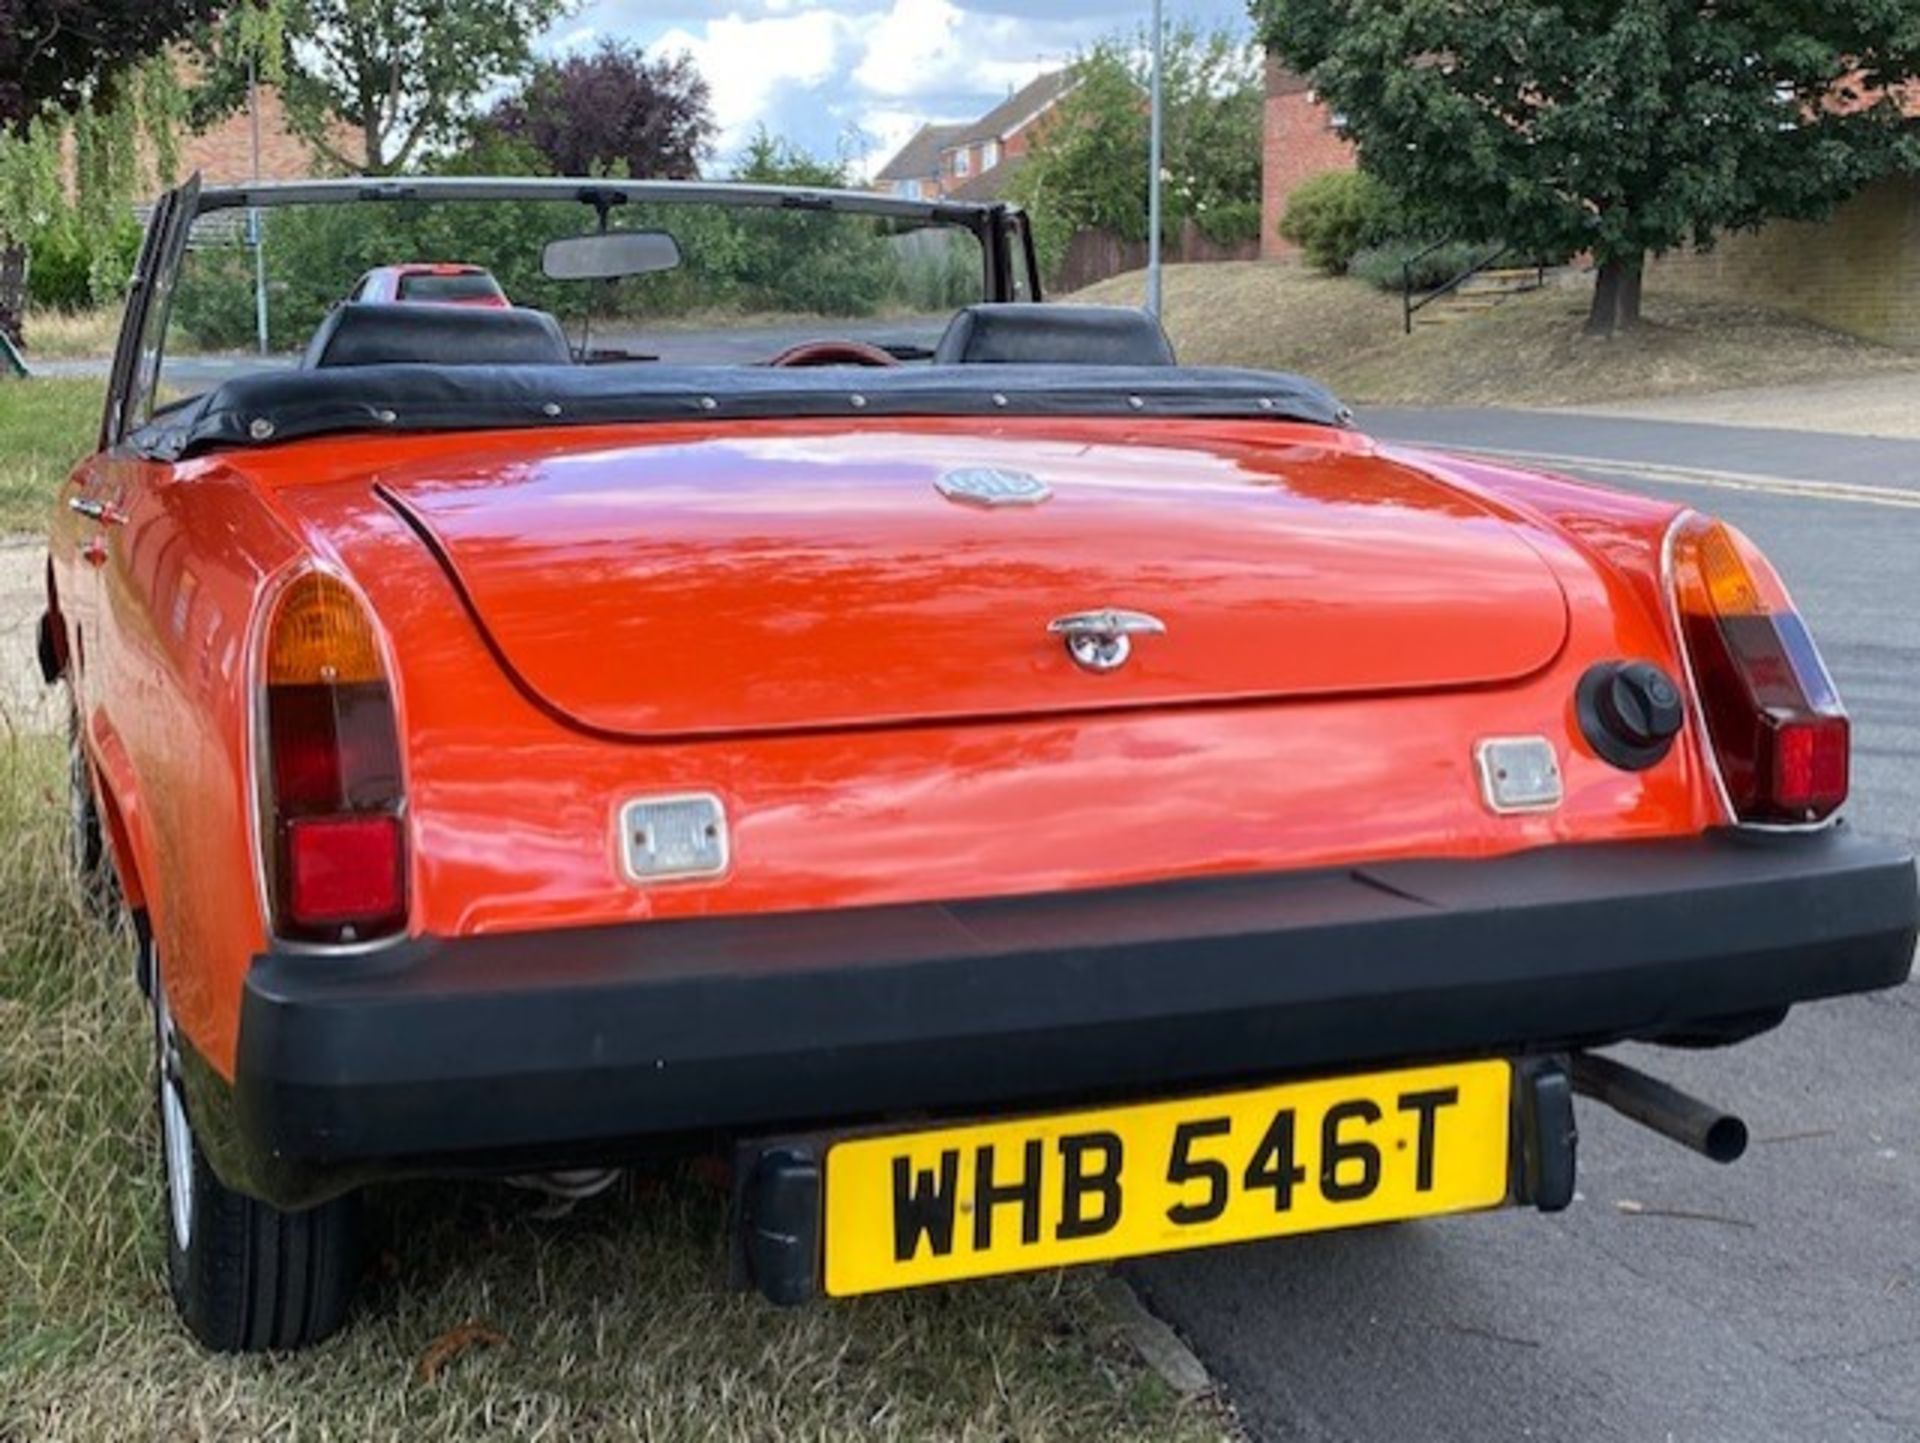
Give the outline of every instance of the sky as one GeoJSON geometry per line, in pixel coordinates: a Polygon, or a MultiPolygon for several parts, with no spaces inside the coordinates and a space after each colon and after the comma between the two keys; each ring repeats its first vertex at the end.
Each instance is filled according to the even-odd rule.
{"type": "MultiPolygon", "coordinates": [[[[846,156],[861,175],[875,171],[924,122],[975,119],[1020,86],[1106,34],[1135,31],[1148,20],[1148,0],[843,0],[833,5],[798,0],[588,0],[540,42],[547,54],[594,46],[604,38],[691,54],[711,87],[720,171],[759,125],[819,156],[846,156]]],[[[1245,0],[1166,0],[1166,17],[1249,31],[1245,0]]]]}

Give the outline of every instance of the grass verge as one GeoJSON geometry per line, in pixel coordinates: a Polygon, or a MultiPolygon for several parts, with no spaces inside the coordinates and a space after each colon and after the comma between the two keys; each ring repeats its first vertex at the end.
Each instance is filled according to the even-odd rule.
{"type": "Polygon", "coordinates": [[[26,317],[23,334],[24,346],[29,363],[39,359],[109,358],[113,353],[122,318],[122,307],[116,306],[84,311],[34,310],[26,317]]]}
{"type": "Polygon", "coordinates": [[[34,532],[44,535],[55,491],[72,467],[95,447],[104,397],[104,383],[95,380],[61,379],[26,380],[0,380],[0,532],[34,532]]]}
{"type": "Polygon", "coordinates": [[[1090,1274],[1047,1276],[785,1312],[719,1287],[724,1228],[719,1194],[684,1175],[634,1180],[560,1220],[542,1220],[533,1201],[497,1185],[411,1186],[374,1194],[377,1261],[356,1323],[330,1344],[293,1358],[234,1360],[201,1355],[173,1323],[162,1280],[160,1197],[147,1089],[147,1027],[126,966],[126,940],[87,922],[72,906],[61,863],[63,748],[44,736],[0,744],[0,1440],[405,1437],[412,1443],[483,1437],[698,1440],[993,1439],[1205,1440],[1227,1431],[1211,1406],[1183,1402],[1142,1365],[1098,1302],[1090,1274]]]}
{"type": "MultiPolygon", "coordinates": [[[[1169,266],[1164,275],[1164,318],[1182,361],[1300,371],[1321,380],[1350,402],[1372,404],[1558,406],[1904,373],[1920,379],[1920,356],[1849,337],[1770,310],[1649,290],[1644,328],[1607,341],[1581,334],[1590,295],[1582,287],[1549,288],[1403,335],[1400,298],[1353,278],[1328,278],[1290,261],[1169,266]]],[[[1107,279],[1072,296],[1075,301],[1138,304],[1143,283],[1138,272],[1107,279]]]]}

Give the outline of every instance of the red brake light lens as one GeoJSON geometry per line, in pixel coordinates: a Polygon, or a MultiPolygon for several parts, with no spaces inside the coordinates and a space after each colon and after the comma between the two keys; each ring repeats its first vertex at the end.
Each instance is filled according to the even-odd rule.
{"type": "Polygon", "coordinates": [[[286,824],[289,911],[304,925],[347,924],[397,915],[403,904],[402,845],[399,818],[385,815],[296,818],[286,824]]]}
{"type": "Polygon", "coordinates": [[[336,943],[362,941],[394,933],[404,926],[407,908],[403,785],[392,694],[371,625],[353,592],[332,576],[311,572],[292,583],[277,601],[269,626],[265,659],[265,782],[263,806],[271,898],[277,934],[299,940],[336,943]]]}
{"type": "Polygon", "coordinates": [[[1726,525],[1690,515],[1677,524],[1672,551],[1675,600],[1711,744],[1732,805],[1741,821],[1799,825],[1826,819],[1846,800],[1849,784],[1850,729],[1846,714],[1810,635],[1774,571],[1746,538],[1726,525]]]}

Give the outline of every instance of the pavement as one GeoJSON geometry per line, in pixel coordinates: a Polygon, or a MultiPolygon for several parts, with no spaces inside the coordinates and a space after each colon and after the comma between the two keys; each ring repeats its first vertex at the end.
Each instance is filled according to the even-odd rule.
{"type": "Polygon", "coordinates": [[[9,736],[16,731],[52,731],[61,721],[56,694],[44,685],[37,664],[37,623],[45,603],[46,546],[38,537],[0,537],[0,736],[9,736]]]}
{"type": "Polygon", "coordinates": [[[1920,439],[1920,368],[1912,371],[1786,386],[1749,387],[1701,395],[1636,400],[1573,408],[1572,413],[1663,420],[1691,420],[1727,425],[1920,439]]]}
{"type": "MultiPolygon", "coordinates": [[[[1251,1439],[1276,1440],[1725,1440],[1729,1442],[1920,1439],[1920,983],[1895,992],[1803,1006],[1777,1032],[1717,1054],[1622,1049],[1644,1068],[1744,1114],[1757,1140],[1745,1160],[1723,1169],[1584,1101],[1580,1109],[1580,1198],[1562,1215],[1504,1212],[1172,1257],[1130,1266],[1127,1276],[1221,1381],[1251,1439]]],[[[1808,617],[1856,723],[1853,825],[1920,845],[1920,621],[1913,598],[1920,539],[1920,444],[1532,412],[1376,410],[1359,421],[1380,437],[1511,456],[1556,456],[1555,469],[1682,501],[1733,521],[1766,549],[1808,617]]]]}

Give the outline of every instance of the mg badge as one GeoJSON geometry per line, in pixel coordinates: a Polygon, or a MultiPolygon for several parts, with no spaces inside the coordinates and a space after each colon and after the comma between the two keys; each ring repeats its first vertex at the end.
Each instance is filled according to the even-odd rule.
{"type": "Polygon", "coordinates": [[[1033,506],[1045,502],[1052,494],[1050,487],[1037,477],[1025,472],[976,467],[951,470],[940,475],[935,484],[940,493],[950,499],[963,504],[982,507],[1033,506]]]}

